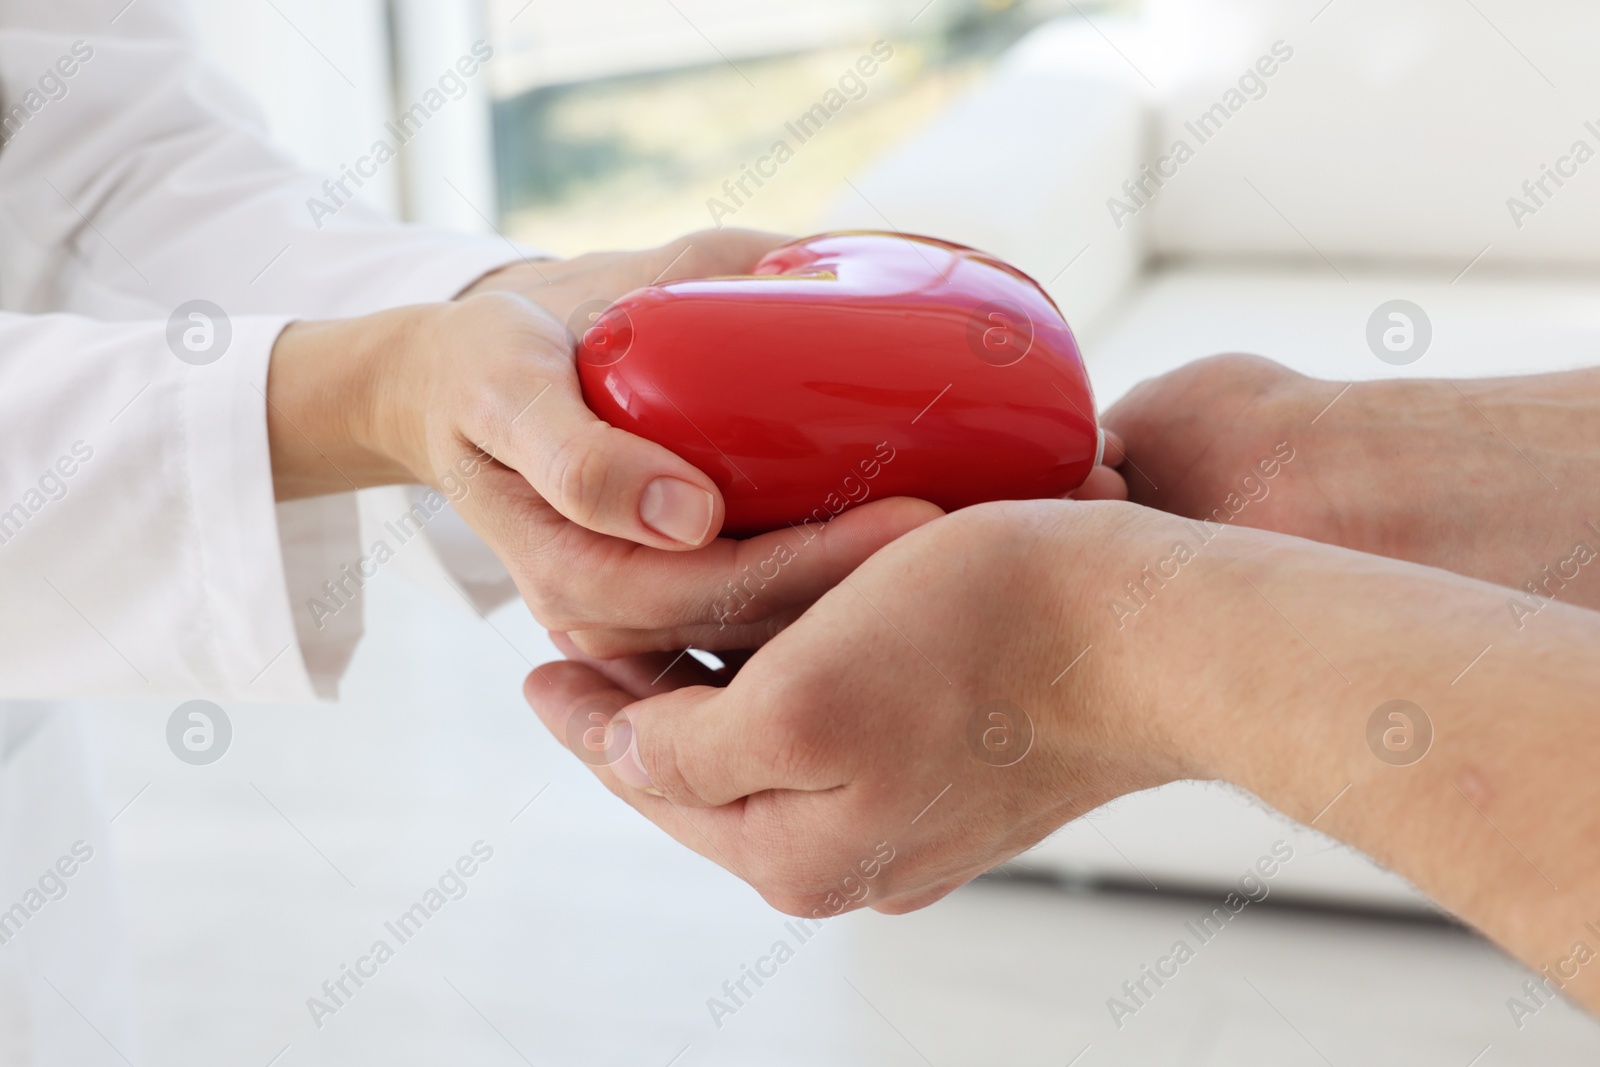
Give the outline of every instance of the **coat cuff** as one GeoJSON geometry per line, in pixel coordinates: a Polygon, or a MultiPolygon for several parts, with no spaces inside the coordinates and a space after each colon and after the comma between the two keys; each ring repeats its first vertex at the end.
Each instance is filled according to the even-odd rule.
{"type": "MultiPolygon", "coordinates": [[[[338,698],[339,684],[364,633],[363,588],[371,576],[362,573],[366,556],[357,493],[346,493],[278,504],[276,519],[300,665],[315,697],[328,701],[338,698]]],[[[453,237],[448,244],[428,246],[405,275],[391,280],[384,289],[389,306],[447,301],[490,273],[518,263],[547,258],[546,254],[498,237],[453,237]]],[[[515,590],[504,568],[449,507],[440,524],[449,528],[445,537],[430,531],[430,550],[411,565],[437,580],[450,580],[482,612],[514,596],[515,590]]],[[[387,488],[361,493],[376,511],[403,501],[401,511],[427,491],[416,486],[409,495],[387,488]]],[[[419,253],[428,235],[418,230],[419,253]]],[[[378,304],[374,294],[366,297],[365,304],[378,304]]]]}
{"type": "Polygon", "coordinates": [[[289,605],[285,559],[280,532],[267,431],[267,374],[273,348],[288,318],[234,320],[232,352],[212,366],[193,368],[182,387],[183,451],[209,628],[220,690],[238,699],[287,702],[310,700],[315,694],[289,605]]]}

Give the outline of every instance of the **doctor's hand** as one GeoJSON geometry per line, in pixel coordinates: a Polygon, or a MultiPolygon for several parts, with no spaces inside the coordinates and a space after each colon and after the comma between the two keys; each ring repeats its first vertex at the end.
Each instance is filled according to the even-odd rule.
{"type": "Polygon", "coordinates": [[[722,687],[686,656],[546,664],[528,677],[524,693],[550,729],[582,758],[609,788],[684,843],[748,881],[777,909],[820,918],[863,905],[893,913],[923,907],[1115,796],[1185,775],[1183,759],[1156,742],[1137,688],[1115,684],[1107,669],[1127,661],[1133,647],[1085,652],[1112,618],[1105,608],[1118,582],[1170,547],[1160,529],[1176,521],[1125,504],[1044,502],[979,505],[936,520],[882,550],[755,655],[722,687]]]}
{"type": "MultiPolygon", "coordinates": [[[[724,515],[721,495],[707,476],[668,450],[599,421],[584,405],[568,330],[545,309],[513,294],[489,292],[451,303],[396,309],[357,319],[293,324],[279,337],[269,369],[267,417],[275,486],[280,500],[388,484],[423,483],[440,491],[505,563],[536,618],[545,626],[564,630],[665,631],[711,623],[716,605],[743,568],[771,556],[782,534],[740,542],[716,538],[724,515]]],[[[829,526],[825,546],[794,561],[751,607],[738,640],[753,645],[766,619],[812,601],[882,545],[938,513],[931,504],[889,500],[862,507],[829,526]]]]}
{"type": "Polygon", "coordinates": [[[1600,458],[1600,369],[1501,379],[1332,382],[1311,379],[1258,356],[1228,355],[1202,360],[1136,387],[1106,414],[1105,422],[1125,439],[1128,462],[1122,468],[1133,500],[1180,515],[1267,529],[1438,567],[1520,589],[1532,579],[1541,594],[1600,608],[1600,582],[1572,582],[1579,567],[1599,552],[1600,482],[1591,475],[1600,458]]]}

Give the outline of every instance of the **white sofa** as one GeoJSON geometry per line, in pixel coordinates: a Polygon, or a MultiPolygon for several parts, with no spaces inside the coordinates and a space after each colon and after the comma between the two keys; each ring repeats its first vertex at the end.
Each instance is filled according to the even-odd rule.
{"type": "MultiPolygon", "coordinates": [[[[1600,361],[1600,155],[1579,165],[1571,150],[1579,139],[1600,154],[1599,93],[1600,8],[1566,0],[1519,5],[1488,0],[1336,1],[1163,0],[1147,3],[1135,18],[1075,17],[1044,26],[1016,46],[982,86],[931,125],[888,151],[837,204],[829,224],[933,233],[988,249],[1017,263],[1047,285],[1078,332],[1101,405],[1108,405],[1139,381],[1216,351],[1254,351],[1320,377],[1475,376],[1568,368],[1600,361]],[[1417,361],[1398,367],[1377,358],[1367,343],[1367,321],[1380,304],[1399,297],[1418,304],[1432,322],[1432,344],[1417,361]],[[1169,178],[1135,203],[1122,186],[1167,157],[1182,139],[1193,154],[1162,165],[1169,178]],[[1230,96],[1247,70],[1272,72],[1230,96]],[[1223,108],[1197,133],[1190,125],[1219,103],[1223,108]]],[[[1279,892],[1358,906],[1418,908],[1421,895],[1369,861],[1223,787],[1186,783],[1124,799],[1065,829],[1025,858],[1024,864],[1091,878],[1212,888],[1235,879],[1280,836],[1294,842],[1297,855],[1274,883],[1279,892]]]]}

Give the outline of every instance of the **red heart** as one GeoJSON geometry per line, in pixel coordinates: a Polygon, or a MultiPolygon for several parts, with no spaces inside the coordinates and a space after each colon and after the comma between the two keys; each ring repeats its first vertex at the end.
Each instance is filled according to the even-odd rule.
{"type": "Polygon", "coordinates": [[[1097,461],[1100,443],[1091,389],[1071,330],[1043,288],[1020,271],[986,254],[935,239],[878,233],[838,233],[804,239],[769,253],[750,276],[673,282],[630,292],[601,314],[579,339],[580,374],[588,404],[604,421],[666,446],[713,478],[726,499],[725,536],[744,536],[810,520],[824,521],[867,499],[916,496],[951,510],[987,500],[1057,497],[1081,485],[1097,461]]]}

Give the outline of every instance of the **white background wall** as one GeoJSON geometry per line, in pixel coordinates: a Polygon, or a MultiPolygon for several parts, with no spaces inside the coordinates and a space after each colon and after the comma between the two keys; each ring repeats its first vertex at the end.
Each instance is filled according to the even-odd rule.
{"type": "MultiPolygon", "coordinates": [[[[274,138],[307,166],[331,172],[365,152],[387,122],[411,103],[487,31],[478,0],[277,0],[243,3],[233,0],[193,0],[206,47],[218,63],[245,86],[262,107],[274,138]]],[[[409,219],[467,230],[485,230],[497,215],[489,113],[489,77],[468,80],[468,96],[440,111],[402,155],[402,166],[384,169],[365,191],[373,204],[409,219]]]]}

